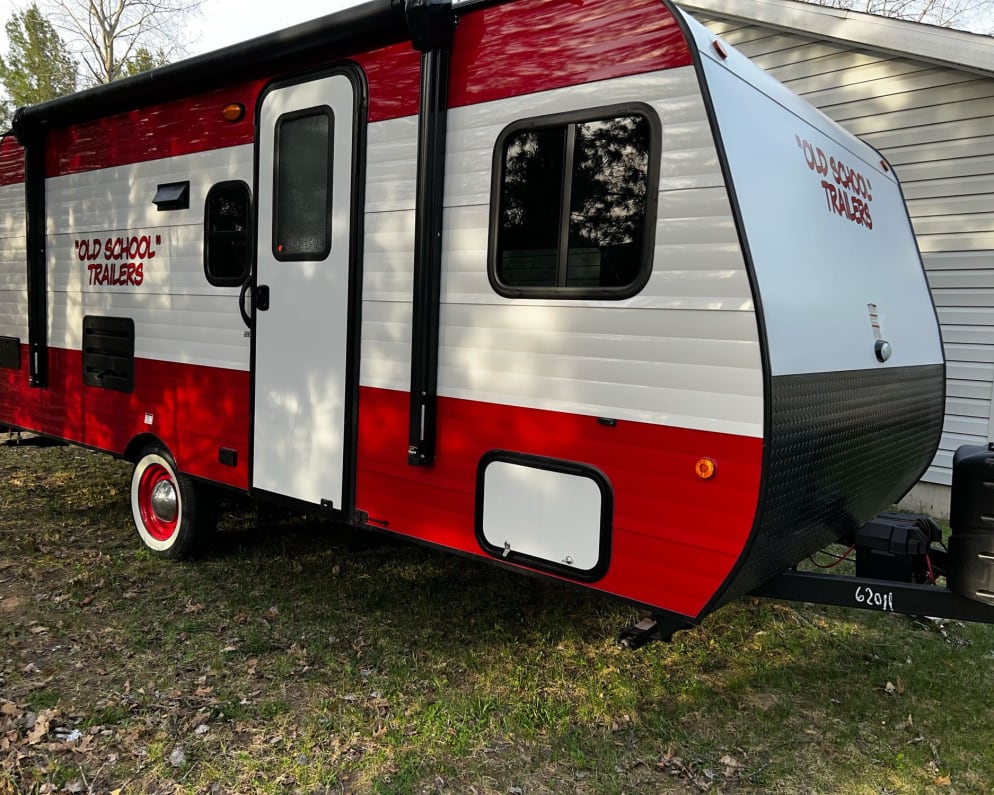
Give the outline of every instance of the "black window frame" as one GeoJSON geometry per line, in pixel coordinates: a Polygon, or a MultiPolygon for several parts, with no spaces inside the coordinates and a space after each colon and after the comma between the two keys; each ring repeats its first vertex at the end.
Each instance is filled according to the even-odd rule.
{"type": "MultiPolygon", "coordinates": [[[[623,300],[638,294],[646,285],[651,275],[656,232],[662,133],[662,126],[656,111],[644,102],[629,102],[516,120],[502,130],[496,141],[493,154],[488,243],[488,277],[493,290],[505,298],[549,298],[563,300],[623,300]],[[523,286],[506,284],[498,275],[498,237],[500,233],[503,208],[503,189],[506,165],[506,149],[509,139],[523,131],[562,127],[617,118],[627,116],[642,116],[649,124],[649,140],[641,258],[636,277],[626,285],[610,286],[523,286]]],[[[569,199],[560,205],[560,227],[568,225],[569,199]]],[[[570,190],[571,180],[563,179],[562,194],[570,190]]],[[[562,233],[556,253],[561,257],[562,233]]]]}
{"type": "Polygon", "coordinates": [[[332,249],[332,232],[334,153],[335,117],[333,110],[329,105],[325,104],[292,111],[279,116],[274,126],[273,155],[271,248],[274,259],[281,262],[318,262],[327,259],[332,249]],[[281,137],[283,125],[288,122],[324,114],[328,120],[328,163],[326,177],[327,188],[325,214],[325,247],[318,253],[286,254],[278,250],[280,169],[281,137]]]}
{"type": "Polygon", "coordinates": [[[205,198],[204,213],[204,230],[203,263],[205,276],[209,284],[220,287],[242,285],[250,275],[253,258],[253,216],[251,187],[244,181],[240,180],[228,180],[219,182],[211,186],[205,198]],[[245,199],[246,215],[245,240],[246,244],[244,265],[240,276],[218,276],[211,271],[211,244],[213,236],[221,233],[211,232],[211,223],[210,212],[212,196],[218,189],[238,188],[242,190],[245,199]]]}

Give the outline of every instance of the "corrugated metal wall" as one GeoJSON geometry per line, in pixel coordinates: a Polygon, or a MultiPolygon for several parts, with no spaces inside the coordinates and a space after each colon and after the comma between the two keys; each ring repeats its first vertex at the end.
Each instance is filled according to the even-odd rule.
{"type": "Polygon", "coordinates": [[[983,444],[994,435],[994,198],[994,78],[807,37],[697,13],[708,27],[837,121],[881,150],[893,165],[901,179],[942,326],[948,367],[945,429],[937,457],[923,479],[934,484],[950,484],[952,452],[961,444],[983,444]]]}

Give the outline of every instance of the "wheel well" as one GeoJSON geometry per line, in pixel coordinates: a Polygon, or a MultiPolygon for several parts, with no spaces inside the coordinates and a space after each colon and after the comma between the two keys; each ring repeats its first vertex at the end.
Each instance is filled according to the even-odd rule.
{"type": "Polygon", "coordinates": [[[128,444],[122,456],[126,460],[135,464],[144,450],[151,446],[156,446],[168,452],[168,448],[163,443],[160,439],[152,434],[140,434],[132,439],[128,444]]]}

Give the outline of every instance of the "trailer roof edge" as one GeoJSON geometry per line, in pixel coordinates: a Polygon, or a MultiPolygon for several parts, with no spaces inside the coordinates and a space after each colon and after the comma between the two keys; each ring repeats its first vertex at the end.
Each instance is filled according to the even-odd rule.
{"type": "Polygon", "coordinates": [[[11,129],[21,143],[40,127],[70,124],[110,113],[123,112],[148,103],[174,98],[191,87],[206,91],[232,78],[266,71],[313,53],[317,54],[331,46],[348,43],[351,50],[368,44],[387,44],[409,38],[403,4],[395,0],[370,0],[364,3],[297,25],[116,81],[17,110],[11,129]]]}

